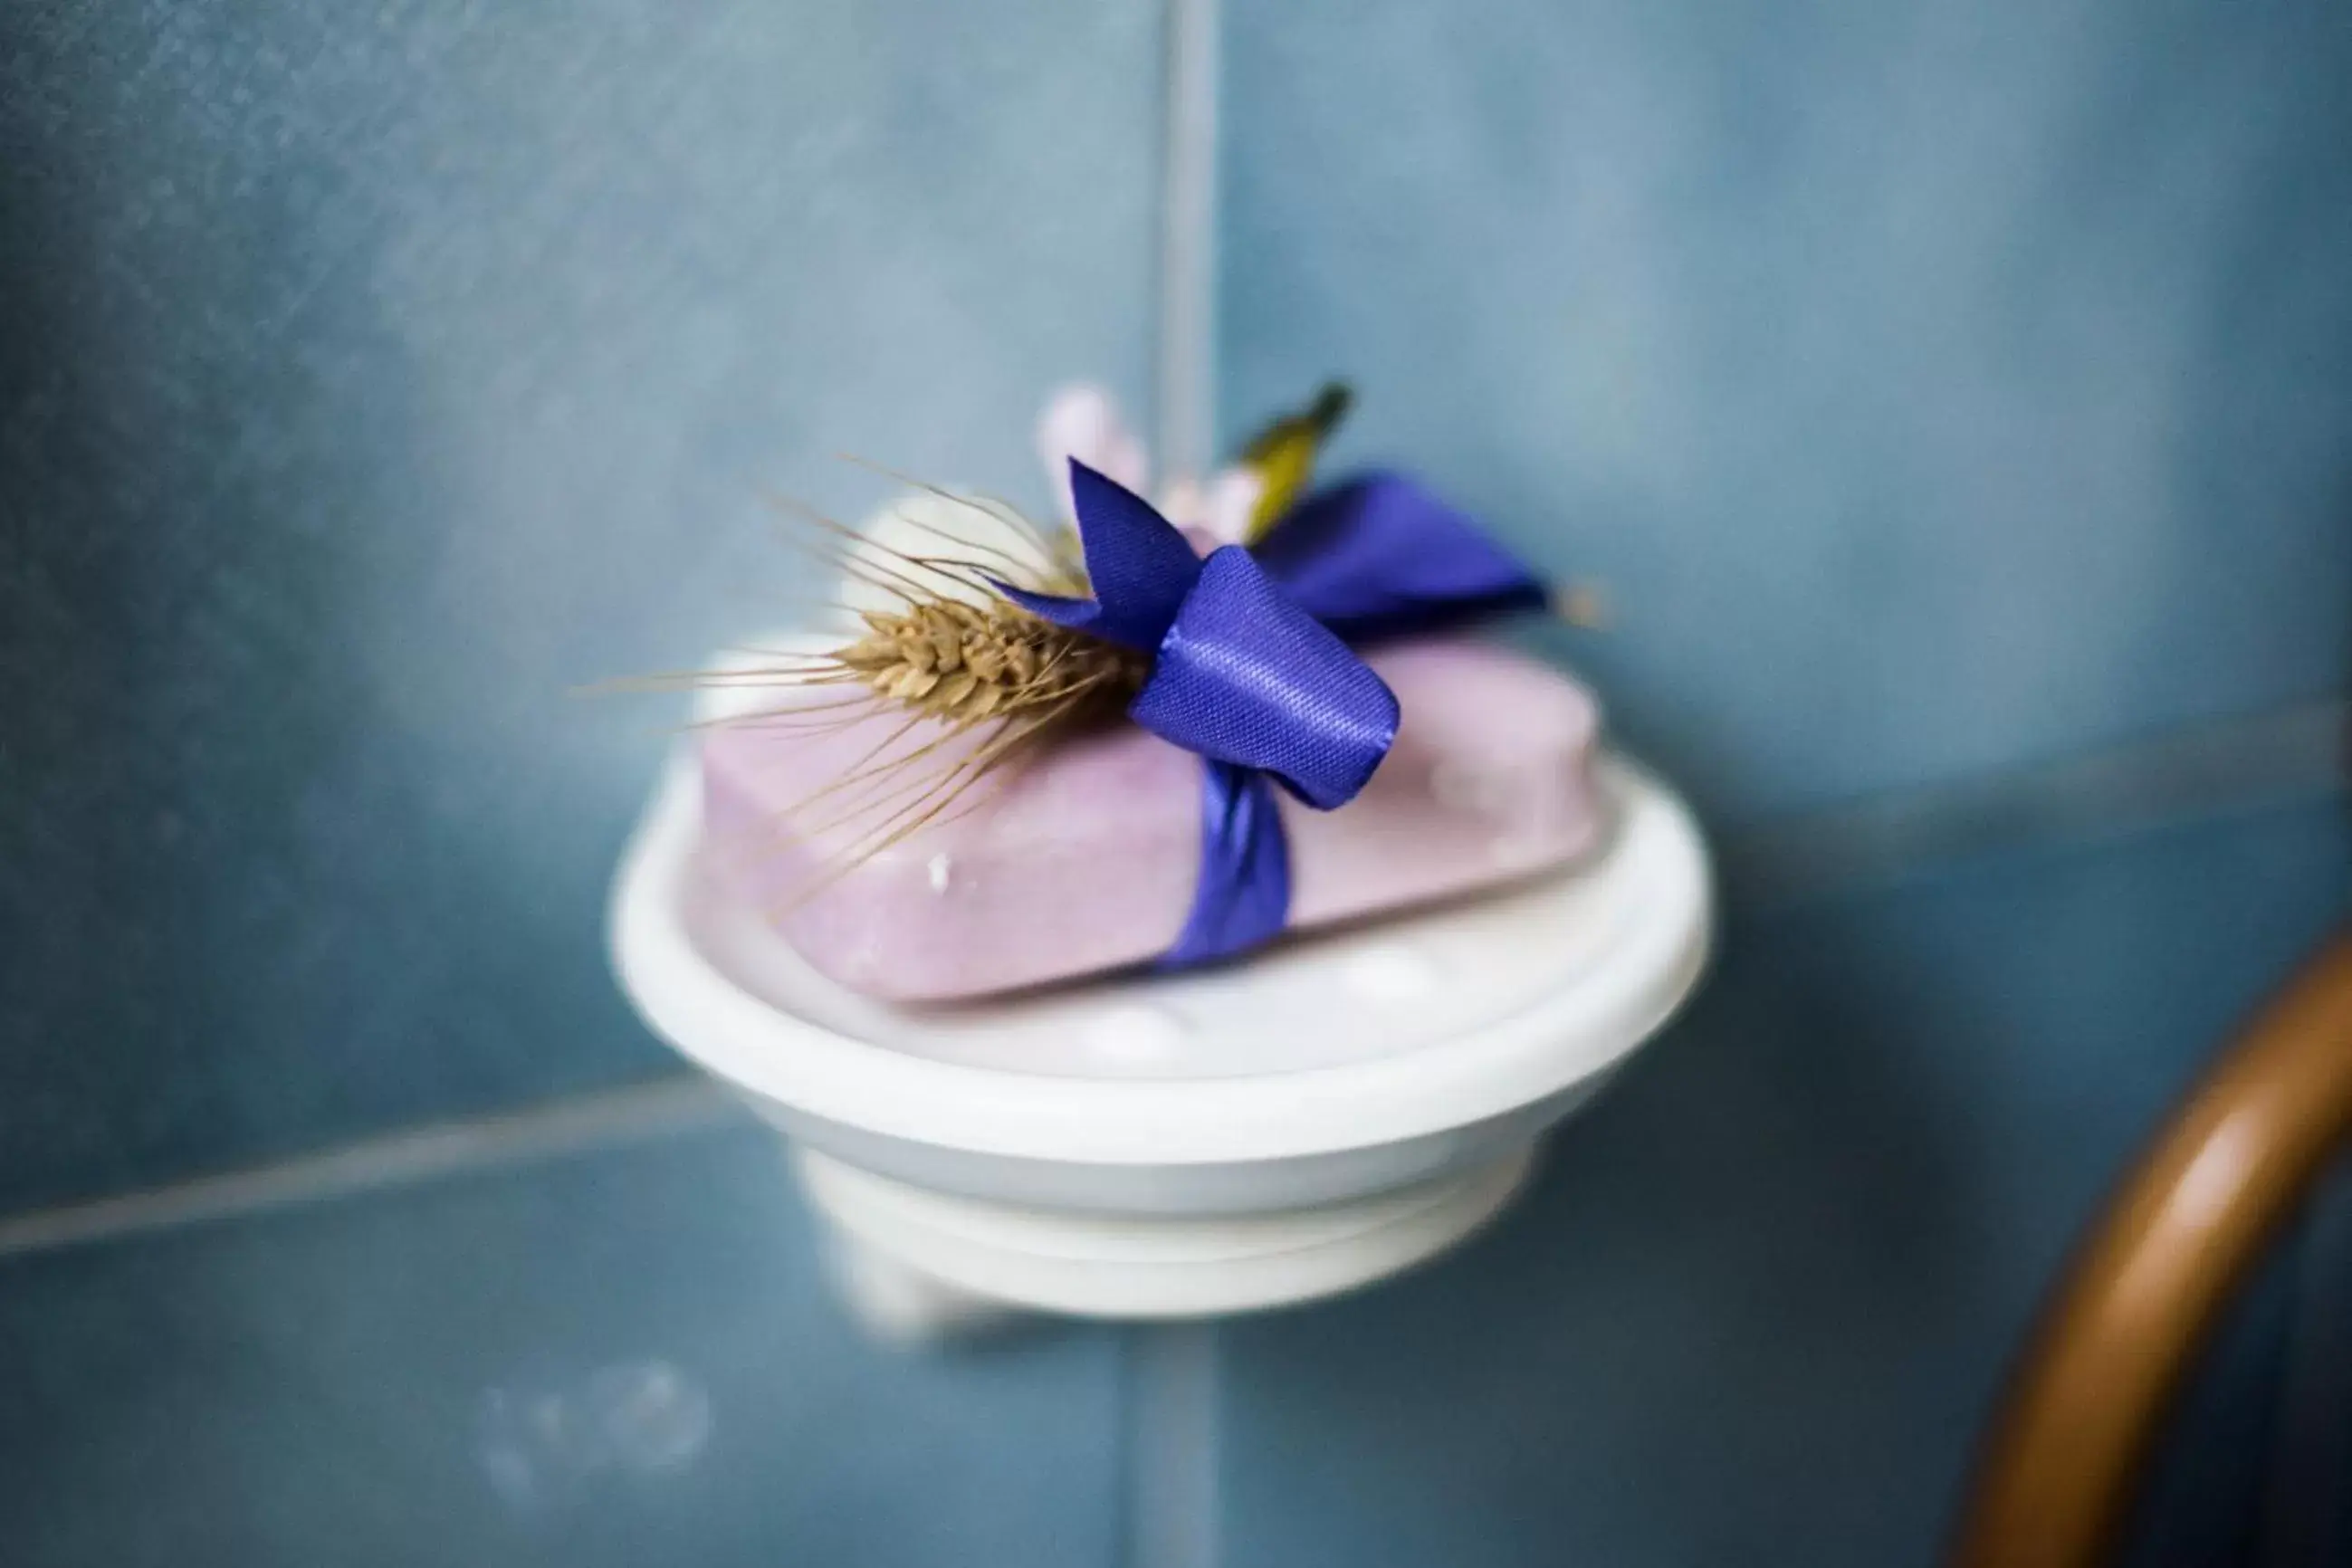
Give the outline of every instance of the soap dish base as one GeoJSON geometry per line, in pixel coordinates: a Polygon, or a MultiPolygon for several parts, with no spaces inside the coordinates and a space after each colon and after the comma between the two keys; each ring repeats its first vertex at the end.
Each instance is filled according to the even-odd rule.
{"type": "Polygon", "coordinates": [[[845,1306],[867,1331],[887,1342],[917,1342],[985,1330],[1017,1311],[1129,1321],[1208,1317],[1280,1307],[1334,1295],[1397,1273],[1443,1253],[1500,1213],[1522,1187],[1533,1164],[1534,1148],[1373,1196],[1293,1210],[1220,1217],[1087,1215],[949,1194],[898,1182],[795,1145],[791,1158],[809,1204],[829,1226],[830,1276],[845,1306]]]}
{"type": "Polygon", "coordinates": [[[1611,754],[1594,764],[1612,830],[1575,869],[1359,927],[1309,934],[1241,963],[1184,973],[1118,975],[952,1009],[896,1009],[845,991],[814,973],[755,909],[700,871],[700,784],[689,752],[667,773],[616,877],[609,918],[616,973],[650,1026],[781,1131],[828,1241],[825,1263],[850,1312],[884,1342],[926,1342],[1026,1312],[1145,1321],[1256,1310],[1347,1291],[1432,1258],[1500,1211],[1524,1181],[1537,1139],[1583,1104],[1678,1008],[1698,980],[1709,952],[1713,895],[1703,840],[1685,808],[1654,774],[1611,754]]]}

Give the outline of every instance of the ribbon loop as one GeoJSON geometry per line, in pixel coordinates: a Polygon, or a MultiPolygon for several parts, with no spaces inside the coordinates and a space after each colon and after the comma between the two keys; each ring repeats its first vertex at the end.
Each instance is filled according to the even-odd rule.
{"type": "Polygon", "coordinates": [[[1493,611],[1544,603],[1544,585],[1468,521],[1402,477],[1377,473],[1338,486],[1295,507],[1253,551],[1229,544],[1199,560],[1184,537],[1141,497],[1072,458],[1072,491],[1092,596],[1077,598],[995,584],[1010,599],[1045,619],[1154,656],[1151,672],[1128,710],[1139,726],[1204,759],[1201,873],[1186,923],[1160,966],[1183,967],[1248,950],[1277,936],[1286,921],[1292,879],[1275,783],[1316,809],[1337,808],[1360,792],[1393,744],[1401,717],[1394,694],[1349,645],[1372,637],[1435,627],[1493,611]]]}
{"type": "Polygon", "coordinates": [[[1283,593],[1244,548],[1229,544],[1209,555],[1159,648],[1153,673],[1128,710],[1130,717],[1155,734],[1210,760],[1264,771],[1308,805],[1327,811],[1345,803],[1360,790],[1393,743],[1400,718],[1396,699],[1384,682],[1332,633],[1283,593]]]}

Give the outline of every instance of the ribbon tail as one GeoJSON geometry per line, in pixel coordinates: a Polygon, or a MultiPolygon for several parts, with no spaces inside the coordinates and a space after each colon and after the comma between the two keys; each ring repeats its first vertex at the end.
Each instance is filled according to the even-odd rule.
{"type": "Polygon", "coordinates": [[[1082,598],[1030,590],[992,578],[996,591],[1042,618],[1141,652],[1150,652],[1164,637],[1202,570],[1189,542],[1142,498],[1073,458],[1068,468],[1091,597],[1082,598]]]}
{"type": "Polygon", "coordinates": [[[1537,574],[1465,517],[1407,478],[1376,471],[1339,483],[1300,502],[1253,550],[1259,563],[1293,600],[1351,646],[1395,636],[1440,631],[1504,612],[1541,607],[1549,590],[1537,574]]]}
{"type": "Polygon", "coordinates": [[[1291,889],[1286,835],[1279,818],[1276,795],[1266,774],[1255,769],[1204,759],[1200,874],[1191,909],[1176,942],[1154,963],[1161,970],[1188,968],[1219,960],[1264,944],[1280,933],[1286,923],[1291,889]]]}

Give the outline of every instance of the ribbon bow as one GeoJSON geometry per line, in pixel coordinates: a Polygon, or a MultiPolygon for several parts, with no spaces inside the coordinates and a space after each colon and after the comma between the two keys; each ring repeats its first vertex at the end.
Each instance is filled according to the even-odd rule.
{"type": "Polygon", "coordinates": [[[1271,941],[1286,925],[1291,891],[1287,848],[1271,784],[1319,810],[1343,805],[1361,790],[1393,744],[1400,719],[1396,697],[1350,645],[1546,602],[1543,584],[1466,520],[1400,475],[1367,474],[1313,495],[1286,514],[1254,549],[1228,543],[1201,559],[1181,533],[1140,497],[1073,458],[1072,491],[1092,598],[1075,598],[997,584],[1007,596],[1045,619],[1152,656],[1151,672],[1127,711],[1141,727],[1204,759],[1202,863],[1191,912],[1161,966],[1184,968],[1271,941]]]}

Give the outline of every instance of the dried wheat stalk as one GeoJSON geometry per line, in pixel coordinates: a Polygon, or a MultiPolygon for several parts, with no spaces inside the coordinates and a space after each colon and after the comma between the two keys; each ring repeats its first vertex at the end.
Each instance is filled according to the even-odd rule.
{"type": "Polygon", "coordinates": [[[1003,596],[999,583],[1074,595],[1088,591],[1072,541],[1037,529],[1008,506],[916,482],[920,489],[982,513],[1013,531],[996,545],[963,539],[900,515],[943,543],[940,554],[900,551],[788,502],[801,524],[784,542],[892,599],[894,608],[861,610],[864,634],[826,651],[766,653],[760,668],[693,672],[630,683],[634,688],[766,688],[788,694],[777,706],[706,722],[780,728],[814,739],[853,731],[879,737],[822,786],[783,810],[782,826],[797,838],[827,843],[826,869],[795,894],[796,902],[907,837],[976,808],[992,793],[974,786],[1003,782],[1057,741],[1119,712],[1150,674],[1146,657],[1046,621],[1003,596]]]}
{"type": "Polygon", "coordinates": [[[1132,697],[1148,672],[1143,656],[1047,622],[1007,600],[982,606],[951,598],[913,603],[902,613],[869,611],[863,615],[867,635],[829,656],[841,669],[853,673],[877,694],[921,715],[957,725],[1051,710],[1076,717],[1082,710],[1132,697]]]}

